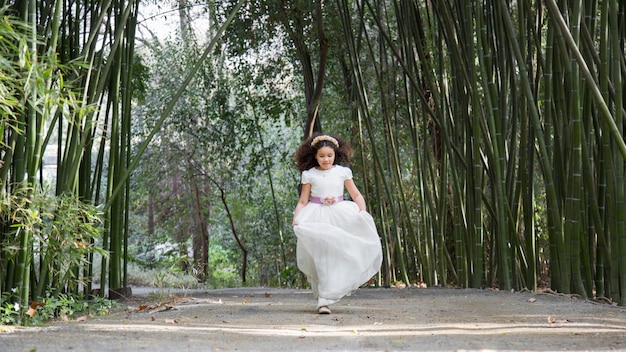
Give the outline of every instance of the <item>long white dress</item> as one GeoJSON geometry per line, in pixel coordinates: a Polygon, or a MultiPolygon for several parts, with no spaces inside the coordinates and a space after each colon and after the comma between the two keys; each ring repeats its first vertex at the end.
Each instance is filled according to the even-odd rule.
{"type": "MultiPolygon", "coordinates": [[[[382,250],[380,240],[372,216],[368,213],[359,211],[358,206],[353,201],[339,201],[331,205],[310,202],[298,213],[294,230],[297,237],[297,265],[306,276],[318,301],[318,307],[334,303],[344,296],[349,295],[379,271],[382,261],[382,250]]],[[[311,184],[311,197],[342,197],[344,192],[344,180],[352,178],[352,170],[336,164],[331,170],[308,169],[302,173],[302,184],[311,184]]]]}

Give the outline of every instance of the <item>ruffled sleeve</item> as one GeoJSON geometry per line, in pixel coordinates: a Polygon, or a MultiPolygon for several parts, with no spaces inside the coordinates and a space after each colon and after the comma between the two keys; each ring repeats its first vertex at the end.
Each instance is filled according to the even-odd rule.
{"type": "Polygon", "coordinates": [[[301,179],[301,183],[304,184],[309,184],[311,183],[310,176],[311,178],[311,174],[309,170],[306,170],[302,172],[301,179]]]}
{"type": "Polygon", "coordinates": [[[351,169],[347,167],[342,167],[342,175],[345,181],[346,180],[351,179],[353,178],[353,174],[351,169]]]}

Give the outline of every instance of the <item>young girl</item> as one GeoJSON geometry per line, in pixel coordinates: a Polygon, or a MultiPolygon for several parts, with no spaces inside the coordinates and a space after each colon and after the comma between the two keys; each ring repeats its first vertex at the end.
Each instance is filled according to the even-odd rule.
{"type": "Polygon", "coordinates": [[[299,268],[306,276],[318,301],[317,306],[319,314],[330,314],[329,305],[335,303],[358,288],[379,271],[382,260],[382,250],[378,234],[372,217],[366,210],[366,204],[363,197],[354,183],[351,169],[338,164],[349,164],[352,149],[344,140],[327,135],[318,135],[305,140],[296,153],[297,168],[301,171],[301,195],[294,212],[293,226],[297,239],[297,263],[299,268]],[[343,200],[344,186],[353,201],[343,200]]]}

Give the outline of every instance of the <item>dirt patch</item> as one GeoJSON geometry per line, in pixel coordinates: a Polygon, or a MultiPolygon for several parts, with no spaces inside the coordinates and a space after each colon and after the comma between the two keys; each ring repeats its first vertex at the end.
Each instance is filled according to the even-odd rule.
{"type": "Polygon", "coordinates": [[[0,351],[178,351],[183,350],[216,351],[390,351],[428,350],[433,351],[484,350],[568,351],[609,350],[626,350],[626,309],[608,304],[582,300],[562,295],[495,291],[491,290],[430,288],[426,289],[361,289],[332,306],[330,315],[317,315],[312,293],[306,290],[267,288],[179,291],[160,291],[133,288],[133,298],[120,302],[123,307],[105,317],[92,317],[82,321],[58,322],[46,327],[4,328],[0,335],[0,351]]]}

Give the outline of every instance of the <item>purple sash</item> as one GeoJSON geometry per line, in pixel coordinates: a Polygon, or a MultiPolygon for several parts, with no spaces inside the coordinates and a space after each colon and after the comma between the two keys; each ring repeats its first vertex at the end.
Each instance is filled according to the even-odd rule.
{"type": "Polygon", "coordinates": [[[339,202],[343,201],[343,195],[336,197],[329,196],[325,197],[311,197],[310,200],[311,203],[326,205],[332,205],[338,202],[339,202]]]}

